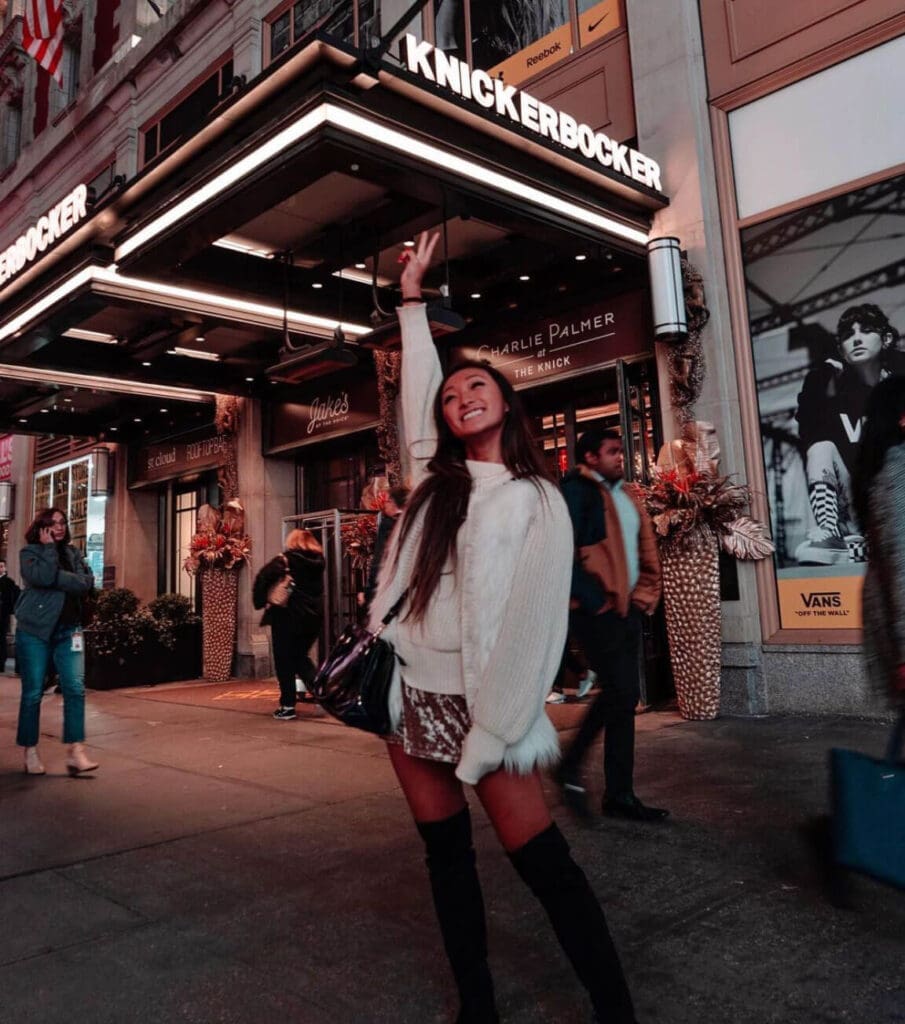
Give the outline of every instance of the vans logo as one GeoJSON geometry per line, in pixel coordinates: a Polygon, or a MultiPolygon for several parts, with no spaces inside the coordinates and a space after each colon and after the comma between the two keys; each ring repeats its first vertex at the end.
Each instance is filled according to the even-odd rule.
{"type": "Polygon", "coordinates": [[[842,605],[842,597],[840,592],[813,592],[800,594],[804,606],[809,609],[820,608],[840,608],[842,605]]]}

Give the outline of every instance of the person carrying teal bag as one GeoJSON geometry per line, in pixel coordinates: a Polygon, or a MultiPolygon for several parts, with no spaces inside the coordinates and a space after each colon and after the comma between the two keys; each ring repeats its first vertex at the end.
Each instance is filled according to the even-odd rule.
{"type": "Polygon", "coordinates": [[[868,540],[868,566],[863,593],[864,647],[869,680],[897,714],[885,759],[872,758],[862,753],[837,749],[830,752],[833,789],[833,846],[836,865],[861,872],[905,890],[905,706],[905,376],[893,376],[881,382],[869,396],[853,490],[856,515],[868,540]]]}

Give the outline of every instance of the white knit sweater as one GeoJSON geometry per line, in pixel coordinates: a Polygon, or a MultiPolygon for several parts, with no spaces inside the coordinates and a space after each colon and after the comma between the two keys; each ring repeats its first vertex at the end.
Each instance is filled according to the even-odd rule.
{"type": "MultiPolygon", "coordinates": [[[[402,671],[407,685],[431,692],[465,694],[472,722],[456,773],[461,780],[473,784],[502,764],[521,773],[555,761],[559,753],[558,739],[545,711],[545,697],[558,669],[566,636],[573,549],[572,526],[560,492],[551,484],[512,479],[503,465],[467,463],[474,480],[467,516],[459,535],[457,563],[435,593],[422,625],[395,620],[384,633],[407,662],[402,671]]],[[[399,309],[403,348],[401,389],[403,425],[413,463],[412,486],[418,485],[437,446],[432,414],[434,397],[443,377],[427,323],[424,305],[399,309]]],[[[418,515],[397,558],[398,530],[394,535],[370,614],[373,629],[405,588],[423,532],[423,515],[418,515]]],[[[391,695],[391,710],[396,723],[401,712],[400,677],[398,671],[391,695]]]]}

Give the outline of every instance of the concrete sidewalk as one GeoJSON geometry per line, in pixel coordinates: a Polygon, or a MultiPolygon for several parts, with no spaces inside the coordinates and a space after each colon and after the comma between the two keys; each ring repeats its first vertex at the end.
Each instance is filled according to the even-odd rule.
{"type": "MultiPolygon", "coordinates": [[[[305,711],[295,723],[271,720],[277,689],[265,681],[241,681],[222,687],[179,685],[89,694],[89,750],[102,764],[97,776],[71,780],[63,774],[59,696],[44,698],[41,751],[50,775],[27,779],[14,741],[19,680],[0,676],[0,1023],[135,1024],[292,1021],[298,1024],[446,1024],[455,1018],[455,999],[431,909],[422,851],[380,742],[305,711]]],[[[639,717],[637,791],[646,800],[673,810],[665,826],[606,821],[581,829],[557,805],[553,810],[605,906],[632,985],[641,1024],[905,1023],[905,895],[859,879],[852,912],[827,906],[799,826],[826,808],[826,750],[836,744],[880,752],[885,732],[882,722],[847,719],[726,719],[690,724],[670,713],[639,717]]],[[[538,907],[511,870],[479,808],[475,810],[476,840],[487,901],[492,960],[505,1024],[584,1024],[589,1008],[538,907]]],[[[582,708],[567,704],[550,710],[558,729],[573,728],[582,708]]]]}

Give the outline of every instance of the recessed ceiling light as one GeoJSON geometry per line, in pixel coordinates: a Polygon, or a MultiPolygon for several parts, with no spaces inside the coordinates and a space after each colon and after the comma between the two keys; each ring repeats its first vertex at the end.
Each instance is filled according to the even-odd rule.
{"type": "Polygon", "coordinates": [[[134,417],[133,422],[137,423],[141,423],[142,421],[143,420],[139,417],[134,417]]]}
{"type": "Polygon", "coordinates": [[[116,432],[118,431],[118,427],[114,426],[110,428],[111,432],[116,432]]]}
{"type": "Polygon", "coordinates": [[[354,265],[356,269],[361,270],[365,270],[366,268],[366,263],[362,262],[359,262],[354,265]]]}
{"type": "Polygon", "coordinates": [[[21,423],[27,423],[27,418],[20,418],[19,421],[21,423]]]}
{"type": "Polygon", "coordinates": [[[471,293],[471,298],[474,299],[480,299],[481,297],[481,293],[479,292],[478,292],[471,293]]]}
{"type": "Polygon", "coordinates": [[[587,258],[586,254],[578,254],[575,256],[575,260],[581,262],[581,261],[585,261],[587,258]]]}
{"type": "Polygon", "coordinates": [[[144,367],[149,367],[153,364],[149,361],[143,361],[141,365],[144,367]]]}
{"type": "Polygon", "coordinates": [[[315,289],[321,289],[323,288],[323,284],[319,282],[313,282],[312,284],[312,288],[315,289]]]}
{"type": "Polygon", "coordinates": [[[250,376],[249,376],[245,378],[246,382],[252,382],[254,381],[254,377],[250,376]]]}
{"type": "Polygon", "coordinates": [[[530,275],[524,274],[519,276],[519,280],[523,282],[526,282],[530,280],[530,275]]]}
{"type": "Polygon", "coordinates": [[[405,247],[409,247],[410,248],[415,246],[415,242],[412,240],[407,240],[403,243],[405,247]]]}
{"type": "Polygon", "coordinates": [[[40,411],[45,414],[50,412],[50,409],[48,408],[42,408],[40,411]]]}
{"type": "Polygon", "coordinates": [[[168,412],[168,408],[164,407],[163,407],[158,411],[161,413],[166,413],[168,412]]]}
{"type": "Polygon", "coordinates": [[[195,341],[199,343],[203,343],[205,340],[205,336],[203,335],[200,335],[196,336],[195,341]]]}
{"type": "Polygon", "coordinates": [[[65,403],[72,403],[73,399],[67,397],[63,399],[65,403]]]}

